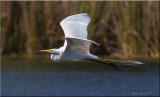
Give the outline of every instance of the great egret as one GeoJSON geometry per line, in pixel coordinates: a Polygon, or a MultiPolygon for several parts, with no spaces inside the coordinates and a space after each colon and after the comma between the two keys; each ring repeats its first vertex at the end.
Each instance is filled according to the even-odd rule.
{"type": "Polygon", "coordinates": [[[92,61],[106,64],[113,67],[117,68],[117,66],[112,63],[114,63],[118,62],[128,64],[142,64],[141,62],[135,61],[125,61],[111,60],[110,59],[111,63],[107,63],[102,61],[100,61],[98,57],[90,53],[89,50],[91,43],[95,44],[99,46],[99,44],[91,40],[88,40],[87,37],[87,27],[91,19],[90,18],[87,13],[80,13],[82,14],[78,14],[69,16],[60,22],[60,24],[64,32],[65,36],[64,39],[65,37],[64,45],[58,49],[41,50],[38,52],[46,52],[51,54],[51,60],[55,61],[53,62],[58,62],[68,60],[78,60],[76,61],[88,60],[92,61]]]}

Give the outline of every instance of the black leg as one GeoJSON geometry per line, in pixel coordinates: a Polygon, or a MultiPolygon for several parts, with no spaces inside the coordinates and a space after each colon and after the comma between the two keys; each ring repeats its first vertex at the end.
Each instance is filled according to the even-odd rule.
{"type": "Polygon", "coordinates": [[[87,60],[100,63],[107,65],[108,65],[117,69],[120,69],[113,63],[108,63],[94,59],[84,59],[87,60]]]}

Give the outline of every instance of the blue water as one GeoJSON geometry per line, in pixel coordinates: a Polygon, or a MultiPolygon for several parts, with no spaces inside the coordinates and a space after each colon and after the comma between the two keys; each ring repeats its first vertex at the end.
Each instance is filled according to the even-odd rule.
{"type": "Polygon", "coordinates": [[[2,96],[159,96],[159,63],[158,59],[152,59],[148,60],[148,59],[139,60],[145,63],[144,65],[136,66],[118,66],[121,68],[118,70],[98,63],[90,62],[70,62],[72,61],[58,63],[54,63],[49,59],[45,59],[41,58],[35,59],[34,58],[30,59],[10,58],[11,59],[6,58],[2,59],[1,86],[1,92],[2,96]]]}

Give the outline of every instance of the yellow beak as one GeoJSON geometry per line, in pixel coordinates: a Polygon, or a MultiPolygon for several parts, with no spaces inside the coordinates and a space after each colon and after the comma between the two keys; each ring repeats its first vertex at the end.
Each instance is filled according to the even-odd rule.
{"type": "Polygon", "coordinates": [[[41,50],[38,52],[48,52],[53,50],[41,50]]]}

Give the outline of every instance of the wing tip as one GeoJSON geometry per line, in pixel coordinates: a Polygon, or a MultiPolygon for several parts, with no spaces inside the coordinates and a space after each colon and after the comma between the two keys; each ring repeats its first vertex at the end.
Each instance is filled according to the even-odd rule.
{"type": "Polygon", "coordinates": [[[96,46],[100,46],[101,45],[93,41],[91,41],[92,43],[98,45],[96,46]]]}
{"type": "Polygon", "coordinates": [[[82,16],[86,17],[89,21],[89,23],[91,19],[90,18],[88,14],[89,13],[80,13],[78,14],[74,14],[67,17],[60,22],[60,24],[65,20],[69,18],[69,17],[78,16],[82,16]]]}

